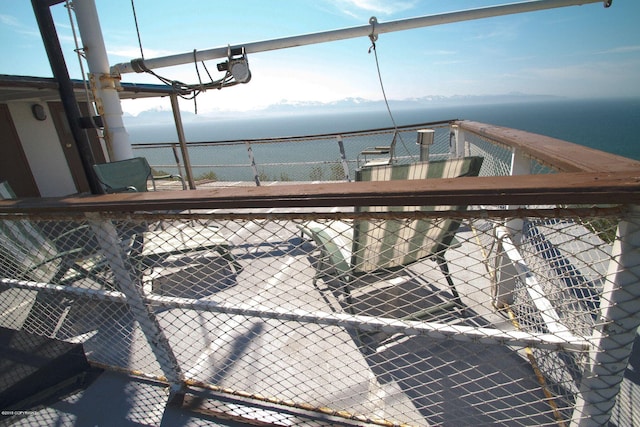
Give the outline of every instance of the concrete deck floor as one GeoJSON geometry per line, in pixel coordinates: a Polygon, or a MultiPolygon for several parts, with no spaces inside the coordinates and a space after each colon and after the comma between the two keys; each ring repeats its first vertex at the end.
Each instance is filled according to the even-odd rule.
{"type": "MultiPolygon", "coordinates": [[[[187,377],[236,390],[293,400],[318,407],[327,406],[326,395],[337,398],[339,407],[355,414],[365,414],[387,420],[398,420],[415,425],[428,425],[420,410],[426,395],[430,405],[439,406],[444,420],[450,411],[460,417],[460,408],[455,407],[455,394],[433,396],[439,386],[428,376],[438,369],[437,363],[448,364],[452,349],[447,346],[435,346],[426,338],[416,337],[382,352],[369,355],[349,331],[339,328],[178,309],[168,309],[155,313],[187,377]],[[397,366],[399,353],[413,359],[410,366],[397,366]],[[370,413],[372,401],[376,412],[370,413]],[[426,384],[421,392],[420,380],[426,384]]],[[[313,287],[312,280],[315,270],[312,263],[315,246],[310,242],[302,242],[298,228],[282,228],[274,232],[259,222],[249,222],[229,237],[242,271],[229,286],[214,275],[229,275],[228,266],[217,254],[205,254],[203,258],[191,258],[187,264],[168,265],[148,281],[146,291],[168,295],[242,303],[251,306],[296,308],[311,311],[335,312],[341,310],[341,303],[333,292],[313,287]],[[214,291],[206,281],[219,283],[214,291]],[[201,293],[203,289],[211,289],[209,294],[201,293]]],[[[236,403],[220,405],[218,398],[191,400],[190,406],[201,406],[197,411],[166,406],[168,393],[164,386],[113,372],[104,372],[89,388],[17,421],[15,425],[241,425],[238,420],[221,420],[219,414],[246,416],[277,425],[353,425],[358,423],[338,419],[313,421],[297,409],[284,406],[276,411],[252,406],[251,413],[236,403]]],[[[162,372],[146,340],[132,318],[121,316],[118,329],[101,328],[84,344],[90,360],[137,369],[143,366],[146,373],[161,376],[162,372]]],[[[482,268],[470,229],[462,229],[459,240],[466,243],[451,250],[453,257],[467,262],[453,265],[453,273],[462,295],[488,295],[476,291],[483,273],[472,270],[482,268]]],[[[504,329],[513,329],[511,323],[495,313],[487,300],[470,300],[464,296],[469,307],[473,307],[473,320],[504,329]]],[[[504,398],[509,400],[508,394],[521,395],[523,389],[536,389],[534,377],[519,355],[511,354],[514,358],[513,370],[504,369],[504,374],[525,378],[526,386],[505,385],[504,398]]],[[[469,345],[465,354],[459,354],[469,366],[499,357],[504,358],[506,352],[486,353],[486,347],[469,345]]],[[[438,269],[420,263],[411,268],[415,276],[434,284],[444,282],[438,269]]],[[[68,322],[89,322],[86,316],[112,315],[117,308],[96,304],[90,311],[69,315],[68,322]]],[[[539,401],[540,396],[532,395],[528,403],[533,414],[548,411],[539,401]]],[[[453,312],[446,321],[463,325],[467,320],[453,312]]],[[[366,287],[354,291],[354,300],[368,292],[366,287]]],[[[467,415],[481,417],[481,408],[475,408],[467,415]]],[[[519,398],[512,402],[521,409],[523,401],[519,398]]],[[[413,280],[405,277],[403,287],[413,280]]],[[[484,378],[477,377],[479,387],[484,378]]]]}

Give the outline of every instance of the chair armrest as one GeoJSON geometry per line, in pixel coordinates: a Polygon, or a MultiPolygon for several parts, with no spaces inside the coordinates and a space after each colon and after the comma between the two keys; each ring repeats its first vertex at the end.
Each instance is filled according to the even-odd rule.
{"type": "Polygon", "coordinates": [[[117,193],[130,192],[138,192],[137,188],[133,186],[126,186],[128,187],[112,188],[107,188],[106,191],[109,194],[117,193]]]}
{"type": "Polygon", "coordinates": [[[184,179],[181,175],[177,174],[167,174],[165,175],[153,175],[152,178],[154,181],[157,180],[177,179],[181,182],[183,190],[186,190],[186,183],[184,179]]]}
{"type": "Polygon", "coordinates": [[[384,147],[376,147],[374,148],[369,148],[364,150],[359,154],[364,155],[387,154],[389,153],[389,149],[384,147]]]}

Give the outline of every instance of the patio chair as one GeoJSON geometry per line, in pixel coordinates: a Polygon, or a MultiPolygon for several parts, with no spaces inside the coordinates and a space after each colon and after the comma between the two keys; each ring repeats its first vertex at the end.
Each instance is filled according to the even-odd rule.
{"type": "MultiPolygon", "coordinates": [[[[0,220],[0,277],[59,285],[73,285],[86,278],[108,290],[118,290],[117,285],[100,272],[106,272],[109,264],[90,225],[69,221],[52,221],[0,220]]],[[[202,226],[189,227],[185,230],[164,230],[150,231],[143,225],[121,222],[116,224],[123,252],[137,276],[141,277],[143,270],[153,266],[159,261],[170,256],[214,249],[226,260],[231,270],[238,274],[242,270],[230,252],[228,242],[217,234],[217,230],[202,226]]],[[[30,310],[24,319],[24,326],[31,332],[54,338],[75,300],[64,294],[38,291],[30,310]]],[[[13,199],[15,195],[7,181],[0,183],[0,199],[13,199]]]]}
{"type": "MultiPolygon", "coordinates": [[[[316,272],[313,282],[315,287],[318,279],[330,275],[337,279],[348,307],[353,307],[351,292],[355,279],[366,274],[390,272],[426,258],[435,260],[445,277],[453,297],[452,303],[448,303],[433,310],[457,306],[463,308],[463,304],[452,280],[445,254],[446,250],[452,245],[456,233],[460,225],[460,221],[447,218],[429,220],[390,220],[355,220],[352,226],[342,221],[334,221],[328,223],[308,222],[301,227],[303,233],[313,239],[320,251],[320,257],[317,261],[316,272]]],[[[478,175],[483,160],[480,156],[429,162],[363,168],[356,173],[356,181],[377,181],[449,178],[478,175]]],[[[411,207],[393,207],[380,206],[356,208],[356,212],[376,212],[399,211],[464,210],[465,206],[411,207]]],[[[431,310],[427,310],[423,315],[429,315],[431,310]]],[[[417,317],[417,313],[409,317],[417,317]]]]}
{"type": "MultiPolygon", "coordinates": [[[[88,279],[107,289],[114,289],[101,273],[106,271],[107,264],[99,251],[99,245],[89,226],[71,221],[43,221],[33,222],[26,220],[0,220],[0,275],[6,278],[59,285],[69,285],[79,280],[88,279]]],[[[15,320],[16,324],[30,332],[49,337],[54,337],[68,313],[74,299],[62,294],[40,291],[30,298],[30,291],[21,291],[26,302],[32,297],[32,304],[15,320]]],[[[0,199],[14,199],[15,195],[7,181],[2,181],[0,185],[0,199]]],[[[8,288],[2,287],[3,292],[8,288]]]]}
{"type": "MultiPolygon", "coordinates": [[[[105,267],[100,263],[88,263],[82,264],[78,262],[98,255],[99,246],[88,225],[82,225],[71,221],[54,223],[45,221],[35,223],[25,220],[18,221],[0,221],[0,234],[1,240],[0,253],[6,267],[12,266],[19,271],[17,277],[28,280],[60,284],[76,280],[81,277],[94,277],[96,272],[105,267]]],[[[2,181],[0,185],[0,200],[7,199],[12,199],[16,197],[8,182],[2,181]]]]}
{"type": "Polygon", "coordinates": [[[357,164],[358,168],[363,167],[361,168],[389,165],[393,163],[396,142],[399,137],[397,129],[393,134],[393,138],[391,144],[387,146],[380,146],[368,147],[361,151],[357,158],[357,164]],[[362,161],[363,165],[359,166],[362,161]]]}
{"type": "MultiPolygon", "coordinates": [[[[188,252],[215,249],[238,274],[242,269],[230,253],[228,242],[217,234],[215,230],[209,227],[195,225],[184,230],[173,229],[166,229],[163,224],[156,230],[149,230],[148,226],[144,224],[137,227],[130,255],[141,262],[144,267],[148,267],[159,257],[170,255],[176,255],[188,252]],[[171,241],[182,240],[179,248],[171,247],[171,241]],[[169,235],[173,231],[181,234],[177,237],[169,235]],[[169,247],[169,250],[163,249],[169,247]]],[[[153,190],[156,190],[155,181],[161,179],[173,179],[177,178],[181,180],[183,189],[187,189],[184,180],[180,175],[168,175],[154,176],[150,166],[144,156],[101,164],[94,164],[93,167],[99,181],[107,193],[136,192],[148,192],[148,181],[151,180],[153,190]]]]}
{"type": "Polygon", "coordinates": [[[148,191],[148,181],[151,181],[153,190],[156,190],[156,180],[179,179],[182,185],[182,189],[186,191],[186,185],[184,179],[179,175],[172,174],[162,175],[153,175],[150,165],[143,156],[134,158],[100,164],[94,164],[93,168],[101,185],[106,193],[133,192],[144,192],[148,191]]]}

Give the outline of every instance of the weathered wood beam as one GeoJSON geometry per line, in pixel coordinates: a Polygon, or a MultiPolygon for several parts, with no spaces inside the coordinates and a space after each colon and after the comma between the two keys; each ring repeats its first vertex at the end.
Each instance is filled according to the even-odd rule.
{"type": "Polygon", "coordinates": [[[600,172],[594,173],[585,172],[556,174],[419,180],[403,181],[305,184],[252,187],[215,188],[186,191],[170,191],[114,194],[56,198],[6,200],[0,202],[0,213],[17,213],[89,212],[102,211],[125,212],[163,210],[267,208],[300,207],[342,207],[384,205],[393,206],[482,205],[526,205],[640,203],[640,169],[631,171],[611,173],[600,172]]]}

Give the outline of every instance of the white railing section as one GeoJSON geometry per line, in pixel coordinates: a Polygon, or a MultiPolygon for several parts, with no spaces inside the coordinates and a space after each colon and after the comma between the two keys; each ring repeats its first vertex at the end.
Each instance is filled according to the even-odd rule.
{"type": "MultiPolygon", "coordinates": [[[[358,166],[364,159],[362,153],[368,148],[391,145],[395,131],[392,127],[382,129],[311,136],[301,136],[246,140],[190,142],[186,145],[191,162],[185,162],[178,149],[179,143],[146,143],[133,145],[134,155],[146,157],[154,169],[159,172],[168,172],[188,176],[184,168],[186,164],[191,164],[191,176],[195,177],[198,187],[209,182],[215,182],[221,185],[240,182],[250,185],[258,185],[275,182],[352,181],[358,166]]],[[[417,131],[426,128],[435,130],[434,142],[430,149],[430,159],[449,157],[453,141],[448,121],[443,121],[399,127],[397,140],[392,154],[395,161],[403,163],[420,160],[420,148],[417,144],[417,131]]],[[[391,154],[383,153],[373,158],[388,158],[391,154]]],[[[175,183],[167,188],[176,188],[175,183]]]]}

